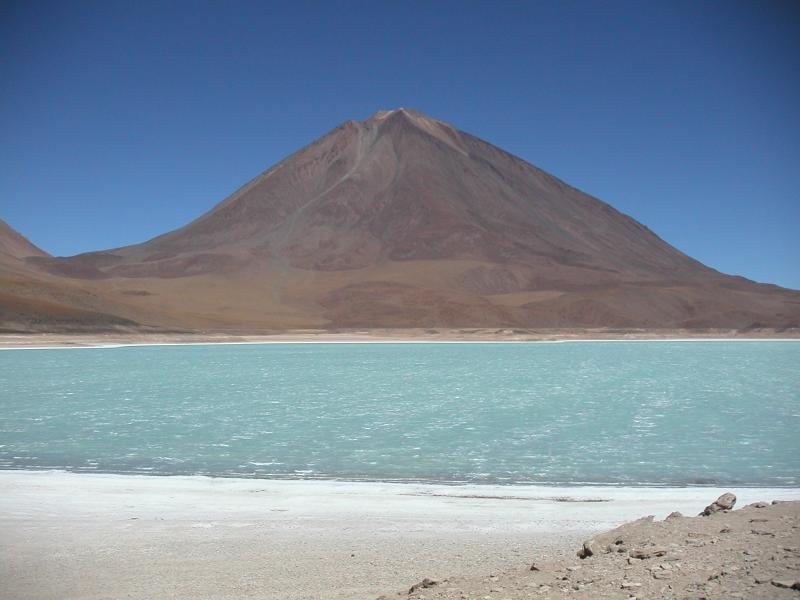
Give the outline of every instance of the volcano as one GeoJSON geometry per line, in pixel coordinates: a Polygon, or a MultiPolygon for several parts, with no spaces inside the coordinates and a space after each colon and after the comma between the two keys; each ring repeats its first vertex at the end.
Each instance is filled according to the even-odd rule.
{"type": "Polygon", "coordinates": [[[24,265],[28,276],[79,290],[95,299],[89,308],[133,322],[155,326],[230,330],[375,327],[700,328],[796,327],[800,321],[800,293],[719,273],[677,250],[637,221],[519,158],[450,125],[411,109],[380,111],[363,122],[349,121],[262,173],[192,223],[141,244],[58,259],[22,246],[10,233],[0,231],[0,238],[16,241],[14,262],[24,265]]]}

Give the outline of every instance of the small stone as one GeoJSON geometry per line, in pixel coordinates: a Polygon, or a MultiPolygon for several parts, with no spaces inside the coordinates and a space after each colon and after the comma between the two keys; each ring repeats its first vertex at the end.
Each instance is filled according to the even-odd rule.
{"type": "Polygon", "coordinates": [[[532,563],[529,570],[532,571],[540,571],[540,568],[534,563],[532,563]]]}
{"type": "Polygon", "coordinates": [[[667,571],[657,571],[652,573],[652,575],[655,579],[659,580],[663,580],[672,578],[673,574],[671,572],[667,571]]]}
{"type": "Polygon", "coordinates": [[[630,557],[640,559],[642,560],[651,558],[657,556],[664,556],[667,552],[666,548],[658,547],[652,547],[648,548],[642,548],[632,549],[630,552],[630,557]]]}
{"type": "Polygon", "coordinates": [[[781,588],[800,590],[800,580],[782,579],[773,579],[771,582],[773,586],[781,588]]]}
{"type": "Polygon", "coordinates": [[[410,587],[408,594],[412,594],[421,589],[428,588],[432,587],[438,584],[438,581],[429,578],[425,578],[420,582],[410,587]]]}
{"type": "Polygon", "coordinates": [[[591,539],[584,542],[582,548],[577,552],[577,556],[582,559],[590,557],[600,553],[600,548],[598,543],[593,539],[591,539]]]}
{"type": "Polygon", "coordinates": [[[642,584],[637,582],[633,582],[625,581],[627,582],[622,582],[620,587],[623,589],[634,589],[642,587],[642,584]]]}
{"type": "Polygon", "coordinates": [[[667,519],[671,519],[683,517],[682,513],[678,511],[673,511],[665,518],[667,519]]]}
{"type": "Polygon", "coordinates": [[[761,584],[768,583],[771,581],[771,577],[767,575],[761,574],[759,574],[754,576],[754,580],[756,584],[761,584]]]}
{"type": "Polygon", "coordinates": [[[765,530],[759,529],[753,529],[752,528],[751,533],[755,535],[759,535],[775,537],[775,534],[771,532],[765,530]]]}
{"type": "Polygon", "coordinates": [[[752,503],[747,507],[758,508],[765,508],[769,506],[769,504],[765,502],[761,501],[753,503],[752,503]]]}

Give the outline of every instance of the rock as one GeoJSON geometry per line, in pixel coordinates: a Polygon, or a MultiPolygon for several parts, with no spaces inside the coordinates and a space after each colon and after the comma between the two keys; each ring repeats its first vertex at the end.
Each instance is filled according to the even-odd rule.
{"type": "Polygon", "coordinates": [[[784,579],[773,579],[771,582],[773,586],[781,588],[800,590],[800,580],[784,579]]]}
{"type": "Polygon", "coordinates": [[[674,576],[671,572],[667,571],[657,571],[652,573],[653,578],[660,580],[670,579],[674,576]]]}
{"type": "Polygon", "coordinates": [[[716,500],[702,511],[699,516],[708,516],[716,512],[732,509],[736,502],[736,496],[732,493],[728,492],[728,493],[723,494],[716,500]]]}
{"type": "Polygon", "coordinates": [[[438,584],[438,581],[429,578],[425,578],[420,582],[411,586],[408,593],[411,594],[421,589],[428,588],[432,587],[438,584]]]}
{"type": "Polygon", "coordinates": [[[593,539],[591,539],[584,542],[582,548],[577,552],[577,556],[582,559],[583,559],[599,554],[601,550],[598,542],[593,539]]]}
{"type": "Polygon", "coordinates": [[[751,533],[756,535],[760,535],[767,536],[775,537],[775,534],[771,532],[765,530],[759,529],[751,529],[751,533]]]}
{"type": "Polygon", "coordinates": [[[534,563],[532,563],[529,570],[532,571],[540,571],[540,568],[534,563]]]}
{"type": "Polygon", "coordinates": [[[620,587],[623,589],[633,589],[642,587],[641,583],[626,581],[621,583],[620,587]]]}
{"type": "Polygon", "coordinates": [[[654,520],[654,516],[650,515],[623,525],[606,533],[597,535],[583,543],[583,547],[576,554],[581,558],[587,558],[587,557],[607,552],[608,544],[621,544],[631,531],[635,531],[644,525],[651,524],[654,520]]]}
{"type": "Polygon", "coordinates": [[[759,508],[765,508],[769,506],[769,504],[765,502],[761,501],[753,503],[752,503],[746,507],[759,508]]]}
{"type": "Polygon", "coordinates": [[[635,548],[630,551],[630,557],[644,560],[642,559],[648,559],[657,556],[663,556],[667,554],[667,549],[662,547],[650,547],[646,548],[635,548]]]}
{"type": "Polygon", "coordinates": [[[677,511],[673,511],[665,518],[668,519],[680,518],[684,516],[681,512],[677,511]]]}

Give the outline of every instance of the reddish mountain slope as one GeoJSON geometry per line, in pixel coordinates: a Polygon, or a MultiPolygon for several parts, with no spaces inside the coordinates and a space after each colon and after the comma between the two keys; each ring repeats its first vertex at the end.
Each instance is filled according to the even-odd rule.
{"type": "Polygon", "coordinates": [[[29,256],[34,256],[43,257],[48,255],[33,244],[26,238],[12,228],[4,221],[0,218],[0,261],[6,261],[10,258],[15,259],[22,259],[29,256]]]}
{"type": "Polygon", "coordinates": [[[125,308],[113,306],[96,294],[81,288],[79,281],[73,281],[43,273],[29,263],[27,259],[43,259],[49,256],[0,219],[0,332],[42,330],[68,330],[77,331],[118,329],[136,326],[135,322],[112,313],[117,310],[127,312],[125,308]]]}
{"type": "Polygon", "coordinates": [[[348,121],[246,184],[208,213],[184,227],[141,244],[62,259],[40,256],[26,259],[29,267],[68,281],[80,281],[83,287],[123,305],[122,314],[150,324],[216,328],[510,326],[539,327],[785,327],[800,324],[800,293],[717,273],[678,251],[636,221],[520,159],[451,126],[414,111],[401,109],[377,114],[363,122],[348,121]]]}

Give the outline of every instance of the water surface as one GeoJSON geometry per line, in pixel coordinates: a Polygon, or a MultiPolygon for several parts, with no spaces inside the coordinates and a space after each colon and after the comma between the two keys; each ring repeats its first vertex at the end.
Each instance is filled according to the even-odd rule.
{"type": "Polygon", "coordinates": [[[684,485],[688,484],[797,486],[800,482],[800,342],[686,342],[498,343],[446,344],[295,344],[149,346],[93,349],[7,350],[0,352],[0,469],[59,468],[80,471],[261,477],[330,478],[490,483],[583,483],[684,485]]]}

